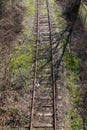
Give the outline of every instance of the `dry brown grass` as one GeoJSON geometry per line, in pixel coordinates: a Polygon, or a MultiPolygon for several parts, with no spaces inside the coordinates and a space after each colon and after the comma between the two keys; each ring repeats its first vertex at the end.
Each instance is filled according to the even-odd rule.
{"type": "Polygon", "coordinates": [[[10,10],[11,11],[6,12],[2,18],[0,20],[0,44],[8,44],[12,42],[12,41],[16,39],[17,35],[21,32],[23,26],[22,25],[23,16],[24,8],[23,8],[19,6],[17,7],[15,7],[10,10]]]}

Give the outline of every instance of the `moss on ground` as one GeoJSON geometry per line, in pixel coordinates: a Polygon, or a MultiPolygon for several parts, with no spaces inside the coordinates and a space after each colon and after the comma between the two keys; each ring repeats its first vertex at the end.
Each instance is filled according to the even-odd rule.
{"type": "Polygon", "coordinates": [[[26,14],[32,16],[34,16],[35,12],[35,8],[34,1],[30,0],[26,0],[26,6],[27,6],[26,10],[26,14]]]}
{"type": "Polygon", "coordinates": [[[33,50],[32,52],[33,48],[33,44],[32,43],[30,44],[25,45],[27,44],[23,44],[19,47],[18,48],[16,53],[13,58],[11,62],[10,69],[11,67],[11,72],[14,74],[18,74],[19,72],[18,68],[20,68],[20,71],[27,70],[25,69],[30,69],[31,67],[31,65],[33,57],[33,50]]]}
{"type": "Polygon", "coordinates": [[[81,117],[77,114],[77,110],[75,108],[71,113],[71,124],[72,130],[82,130],[82,121],[81,117]]]}

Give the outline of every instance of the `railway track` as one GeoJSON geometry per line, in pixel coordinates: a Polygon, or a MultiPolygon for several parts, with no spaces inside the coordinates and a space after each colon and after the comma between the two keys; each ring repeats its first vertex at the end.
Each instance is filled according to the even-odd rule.
{"type": "Polygon", "coordinates": [[[36,0],[36,34],[35,53],[35,60],[34,73],[33,90],[32,90],[31,113],[30,124],[29,129],[32,130],[59,130],[58,127],[58,117],[57,104],[58,98],[57,91],[56,75],[56,68],[54,67],[55,62],[54,47],[53,48],[55,40],[53,42],[53,39],[51,27],[51,22],[50,11],[51,9],[48,0],[42,0],[44,1],[38,0],[36,0]]]}
{"type": "Polygon", "coordinates": [[[36,44],[35,61],[34,79],[33,89],[32,102],[31,119],[30,126],[30,130],[37,129],[46,129],[46,128],[51,130],[56,130],[56,98],[55,94],[56,90],[55,81],[54,62],[53,58],[52,41],[51,32],[51,28],[49,12],[49,7],[48,0],[42,0],[44,1],[37,0],[36,2],[37,8],[36,19],[37,17],[36,28],[36,44]]]}

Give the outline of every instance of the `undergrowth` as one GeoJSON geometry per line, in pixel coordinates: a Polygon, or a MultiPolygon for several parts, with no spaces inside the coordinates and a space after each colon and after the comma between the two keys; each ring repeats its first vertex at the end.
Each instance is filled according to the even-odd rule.
{"type": "Polygon", "coordinates": [[[33,59],[34,47],[34,43],[35,39],[33,34],[32,31],[32,26],[33,22],[31,25],[31,17],[34,17],[35,13],[35,7],[34,2],[30,0],[26,0],[25,2],[26,8],[25,14],[26,14],[24,17],[23,23],[24,27],[21,32],[22,32],[22,35],[24,36],[20,36],[18,40],[18,43],[17,43],[15,48],[16,52],[11,61],[10,66],[10,70],[12,77],[11,75],[12,79],[11,77],[11,82],[16,81],[14,82],[19,82],[22,84],[20,85],[27,86],[28,86],[30,77],[31,75],[28,74],[30,73],[33,63],[33,59]]]}
{"type": "Polygon", "coordinates": [[[71,101],[73,105],[72,108],[73,108],[71,112],[70,111],[71,121],[71,126],[72,130],[81,130],[82,128],[82,117],[81,119],[79,108],[82,102],[82,99],[80,93],[80,88],[78,84],[79,78],[79,70],[80,62],[81,62],[79,58],[72,52],[70,52],[69,47],[69,45],[66,50],[64,58],[66,72],[66,76],[67,82],[66,80],[67,84],[67,89],[69,90],[70,96],[70,101],[71,101]]]}
{"type": "Polygon", "coordinates": [[[19,47],[18,48],[18,49],[13,59],[12,60],[11,66],[11,70],[13,74],[18,74],[19,73],[18,69],[19,67],[21,72],[22,71],[30,68],[32,66],[30,65],[32,61],[32,56],[33,56],[32,52],[32,48],[33,48],[32,44],[27,44],[29,45],[24,44],[19,47]]]}
{"type": "MultiPolygon", "coordinates": [[[[69,46],[68,44],[63,58],[64,68],[66,73],[65,82],[67,83],[65,83],[69,92],[70,98],[69,100],[72,105],[71,104],[71,109],[73,109],[68,111],[68,109],[65,113],[66,117],[68,114],[70,118],[69,125],[72,125],[68,127],[72,128],[69,130],[81,130],[82,128],[82,118],[81,118],[79,109],[82,102],[82,99],[80,94],[79,79],[79,70],[80,62],[81,62],[74,52],[71,52],[69,48],[69,46]]],[[[55,0],[53,0],[54,11],[55,13],[58,24],[58,26],[59,32],[63,31],[66,27],[66,23],[65,21],[62,17],[60,11],[58,10],[58,6],[56,4],[55,0]]],[[[67,34],[69,33],[64,33],[62,37],[61,38],[60,42],[60,46],[64,46],[64,45],[67,41],[67,34]]]]}
{"type": "MultiPolygon", "coordinates": [[[[16,31],[18,35],[18,32],[20,31],[20,35],[17,36],[17,40],[16,38],[13,45],[13,49],[11,48],[13,50],[10,55],[9,66],[9,74],[10,72],[9,81],[10,79],[9,83],[10,85],[7,93],[9,92],[12,97],[14,96],[13,95],[12,93],[11,95],[10,88],[12,92],[16,92],[14,94],[15,96],[17,93],[17,97],[16,95],[15,98],[16,99],[12,98],[13,105],[12,103],[7,104],[5,101],[6,112],[8,113],[12,113],[11,117],[9,114],[8,117],[6,119],[4,118],[3,128],[6,125],[9,130],[16,126],[20,129],[22,129],[19,127],[23,127],[23,126],[28,124],[29,122],[25,122],[28,120],[29,121],[28,116],[27,108],[29,110],[27,107],[27,103],[26,105],[25,102],[27,102],[25,98],[24,100],[24,96],[27,96],[27,92],[29,96],[29,91],[28,91],[31,86],[30,87],[32,80],[31,78],[32,74],[31,69],[33,69],[34,59],[33,57],[34,53],[34,49],[35,39],[33,33],[32,28],[34,24],[33,21],[34,21],[35,7],[34,2],[31,0],[25,0],[20,2],[22,6],[22,3],[25,10],[24,10],[22,19],[20,19],[20,21],[17,21],[17,23],[16,27],[20,27],[20,23],[19,22],[21,22],[22,28],[18,28],[14,31],[16,31]],[[12,104],[13,110],[12,108],[8,109],[12,104]],[[15,106],[16,103],[16,108],[15,106]],[[6,122],[7,124],[4,123],[6,122]],[[21,104],[22,102],[22,106],[21,104]]],[[[16,16],[15,18],[19,17],[18,16],[18,12],[16,16]]],[[[7,96],[6,95],[6,99],[7,99],[10,101],[7,96]]],[[[14,25],[13,23],[11,27],[14,27],[14,25]]],[[[1,117],[3,120],[2,114],[1,117]]],[[[14,37],[14,33],[12,36],[14,37]]],[[[6,40],[10,40],[12,39],[8,39],[6,40]]],[[[8,33],[10,33],[9,31],[8,33]]]]}
{"type": "Polygon", "coordinates": [[[66,22],[62,16],[59,9],[58,8],[57,4],[56,4],[55,0],[52,0],[53,5],[54,9],[55,16],[58,23],[58,26],[59,30],[64,29],[64,28],[66,24],[66,22]]]}

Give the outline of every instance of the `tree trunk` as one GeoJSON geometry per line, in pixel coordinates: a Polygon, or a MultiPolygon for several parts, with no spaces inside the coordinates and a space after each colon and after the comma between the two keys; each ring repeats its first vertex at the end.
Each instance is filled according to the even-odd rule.
{"type": "Polygon", "coordinates": [[[80,5],[81,0],[67,0],[65,6],[66,4],[64,11],[65,16],[66,14],[67,19],[69,19],[71,21],[76,19],[80,5]]]}

